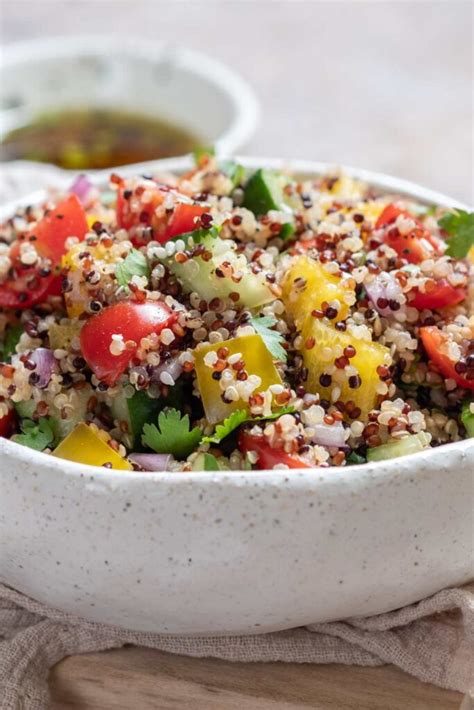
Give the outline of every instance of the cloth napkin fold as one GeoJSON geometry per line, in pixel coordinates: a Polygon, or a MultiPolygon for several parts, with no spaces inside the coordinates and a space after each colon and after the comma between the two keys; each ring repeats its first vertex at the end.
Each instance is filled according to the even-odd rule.
{"type": "Polygon", "coordinates": [[[48,674],[51,667],[67,656],[121,647],[127,643],[195,657],[212,657],[230,661],[250,662],[275,661],[303,663],[338,663],[367,666],[375,666],[391,663],[423,681],[467,693],[474,692],[474,582],[461,588],[446,589],[422,601],[395,611],[368,618],[353,618],[342,622],[320,623],[290,630],[251,636],[237,636],[183,637],[131,631],[92,622],[47,607],[4,585],[0,586],[0,710],[46,710],[49,706],[48,674]]]}

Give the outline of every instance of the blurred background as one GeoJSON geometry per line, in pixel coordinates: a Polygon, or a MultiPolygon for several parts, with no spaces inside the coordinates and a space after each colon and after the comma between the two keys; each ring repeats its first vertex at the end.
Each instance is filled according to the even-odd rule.
{"type": "Polygon", "coordinates": [[[86,33],[110,34],[182,45],[207,53],[240,73],[254,89],[261,105],[261,121],[242,152],[253,155],[313,159],[365,167],[407,178],[467,202],[473,203],[473,5],[470,1],[420,2],[328,2],[261,0],[201,0],[174,2],[155,0],[40,0],[2,0],[1,5],[1,37],[4,48],[16,41],[42,37],[86,33]]]}

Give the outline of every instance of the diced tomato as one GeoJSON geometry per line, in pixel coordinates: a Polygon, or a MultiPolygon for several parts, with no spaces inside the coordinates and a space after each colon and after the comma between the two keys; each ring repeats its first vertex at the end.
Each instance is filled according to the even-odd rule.
{"type": "Polygon", "coordinates": [[[155,210],[163,203],[166,194],[168,190],[164,191],[156,184],[151,184],[146,189],[150,196],[150,200],[142,205],[140,211],[132,211],[131,202],[140,199],[139,196],[135,196],[125,183],[119,187],[118,192],[116,208],[117,223],[119,227],[129,230],[133,227],[141,226],[145,227],[150,226],[156,229],[162,224],[162,220],[158,220],[155,214],[155,210]]]}
{"type": "Polygon", "coordinates": [[[83,327],[80,336],[81,348],[83,356],[98,379],[111,386],[126,369],[138,349],[141,339],[153,333],[160,333],[162,329],[176,321],[177,315],[165,304],[161,302],[151,302],[140,303],[125,301],[107,307],[100,313],[90,318],[83,327]],[[125,350],[117,355],[113,355],[110,350],[113,335],[121,335],[126,346],[125,350]]]}
{"type": "Polygon", "coordinates": [[[375,228],[380,229],[385,228],[384,242],[389,246],[396,251],[399,256],[406,259],[409,263],[419,263],[424,260],[436,255],[441,255],[443,252],[443,243],[426,229],[420,221],[407,211],[399,208],[393,204],[389,204],[382,212],[376,221],[375,228]],[[416,225],[411,231],[406,234],[401,234],[394,224],[400,214],[412,220],[416,225]]]}
{"type": "Polygon", "coordinates": [[[431,291],[421,292],[416,288],[414,298],[410,301],[409,305],[413,306],[419,310],[428,309],[440,309],[449,306],[455,305],[466,299],[467,295],[467,289],[463,287],[454,287],[445,279],[440,279],[431,291]]]}
{"type": "Polygon", "coordinates": [[[15,413],[14,409],[10,409],[7,414],[0,418],[0,437],[7,438],[11,434],[13,430],[13,426],[15,419],[15,413]]]}
{"type": "Polygon", "coordinates": [[[169,221],[166,229],[164,241],[177,236],[194,230],[200,227],[200,217],[205,213],[209,211],[209,207],[193,204],[181,203],[177,204],[169,221]]]}
{"type": "Polygon", "coordinates": [[[451,360],[442,350],[442,347],[446,342],[448,336],[436,326],[425,326],[420,329],[420,335],[425,349],[429,358],[436,366],[442,375],[455,381],[460,387],[474,390],[474,380],[469,380],[461,374],[456,371],[455,367],[456,363],[451,360]]]}
{"type": "Polygon", "coordinates": [[[240,434],[239,439],[239,448],[244,454],[250,451],[257,453],[257,459],[256,466],[260,469],[271,469],[278,464],[283,464],[292,469],[312,468],[310,465],[297,456],[288,454],[282,449],[272,448],[263,436],[254,436],[244,429],[240,434]]]}
{"type": "Polygon", "coordinates": [[[88,230],[86,216],[83,208],[76,195],[71,195],[41,219],[36,226],[12,244],[9,254],[14,272],[13,277],[0,285],[0,307],[15,309],[24,309],[45,301],[48,295],[61,295],[61,280],[55,272],[66,250],[66,239],[72,235],[83,240],[88,230]],[[20,258],[21,244],[27,241],[33,242],[40,259],[33,267],[23,265],[20,258]]]}

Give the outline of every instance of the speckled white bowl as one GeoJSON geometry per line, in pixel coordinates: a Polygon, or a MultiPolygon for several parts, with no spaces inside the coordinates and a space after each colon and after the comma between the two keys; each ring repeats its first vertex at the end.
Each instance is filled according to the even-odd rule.
{"type": "MultiPolygon", "coordinates": [[[[90,619],[134,629],[180,634],[253,633],[386,611],[420,599],[450,585],[466,582],[473,576],[474,438],[398,459],[342,469],[295,471],[171,474],[108,471],[56,459],[0,439],[0,580],[43,602],[90,619]]],[[[347,169],[351,173],[394,192],[404,192],[424,201],[456,206],[453,200],[388,177],[347,169]]],[[[327,170],[327,165],[294,163],[298,172],[312,174],[327,170]]],[[[166,161],[157,167],[182,169],[183,161],[166,161]]],[[[247,160],[247,165],[278,162],[247,160]]]]}

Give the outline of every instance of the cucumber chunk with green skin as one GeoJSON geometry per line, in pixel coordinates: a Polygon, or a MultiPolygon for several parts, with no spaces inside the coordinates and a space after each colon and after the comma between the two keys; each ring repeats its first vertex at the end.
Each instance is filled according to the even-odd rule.
{"type": "Polygon", "coordinates": [[[463,404],[461,416],[461,421],[465,428],[467,433],[468,437],[474,437],[474,413],[470,409],[471,401],[467,401],[463,404]]]}
{"type": "Polygon", "coordinates": [[[263,215],[272,210],[281,210],[284,206],[284,196],[280,176],[272,171],[265,169],[258,169],[250,178],[244,190],[244,197],[243,206],[250,210],[257,216],[263,215]]]}
{"type": "Polygon", "coordinates": [[[431,440],[431,435],[425,432],[420,433],[408,436],[397,441],[393,441],[367,450],[367,460],[372,462],[386,460],[418,452],[428,448],[431,440]]]}
{"type": "Polygon", "coordinates": [[[182,263],[176,262],[172,256],[167,261],[168,268],[177,278],[187,293],[196,292],[200,297],[208,302],[215,298],[228,299],[231,293],[239,293],[240,299],[236,304],[241,307],[253,308],[273,301],[275,297],[271,291],[263,274],[254,274],[251,270],[245,256],[236,252],[236,245],[233,240],[221,239],[211,229],[209,234],[200,237],[199,242],[212,256],[207,262],[199,256],[195,256],[182,263]],[[230,267],[242,277],[236,283],[230,276],[225,273],[230,267]]]}
{"type": "Polygon", "coordinates": [[[145,391],[137,391],[129,398],[126,397],[123,389],[114,399],[111,409],[111,413],[115,420],[127,422],[128,430],[132,438],[133,446],[139,446],[144,423],[155,421],[158,413],[164,406],[162,400],[150,398],[145,391]]]}

